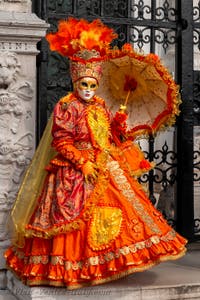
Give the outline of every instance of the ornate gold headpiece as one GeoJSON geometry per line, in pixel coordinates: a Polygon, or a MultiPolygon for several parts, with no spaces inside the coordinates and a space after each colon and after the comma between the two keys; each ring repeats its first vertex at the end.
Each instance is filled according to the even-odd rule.
{"type": "Polygon", "coordinates": [[[93,60],[92,62],[91,58],[99,58],[100,56],[99,52],[95,50],[82,50],[77,53],[76,57],[82,58],[81,59],[81,61],[77,60],[78,61],[72,60],[70,62],[70,70],[73,83],[74,82],[75,82],[79,79],[85,77],[90,77],[95,78],[98,83],[100,79],[102,74],[102,70],[101,65],[102,67],[102,61],[97,61],[93,60]]]}

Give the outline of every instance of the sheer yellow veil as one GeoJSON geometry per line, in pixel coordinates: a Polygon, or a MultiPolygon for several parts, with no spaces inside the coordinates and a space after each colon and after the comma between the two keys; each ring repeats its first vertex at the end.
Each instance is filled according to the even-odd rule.
{"type": "Polygon", "coordinates": [[[37,200],[41,192],[43,185],[44,180],[47,174],[45,167],[56,153],[51,146],[52,137],[51,133],[53,116],[52,118],[52,114],[47,124],[41,139],[30,164],[26,171],[19,190],[14,204],[8,219],[8,227],[10,232],[11,238],[12,243],[22,248],[24,244],[24,238],[26,234],[25,228],[30,218],[33,213],[37,203],[37,200]]]}

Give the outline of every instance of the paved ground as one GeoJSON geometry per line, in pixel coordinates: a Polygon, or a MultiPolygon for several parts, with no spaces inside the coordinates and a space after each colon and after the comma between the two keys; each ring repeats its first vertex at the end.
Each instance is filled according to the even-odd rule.
{"type": "MultiPolygon", "coordinates": [[[[188,252],[184,257],[178,260],[163,263],[145,272],[133,274],[127,277],[114,282],[90,288],[82,289],[70,292],[63,289],[34,288],[34,290],[24,286],[18,281],[12,279],[11,281],[14,287],[15,291],[18,291],[17,299],[41,299],[50,300],[54,299],[59,300],[95,300],[115,300],[121,299],[126,300],[167,300],[182,299],[187,300],[192,299],[196,299],[200,300],[200,243],[196,243],[188,246],[188,252]]],[[[0,294],[0,300],[15,300],[7,291],[2,291],[0,294]]]]}

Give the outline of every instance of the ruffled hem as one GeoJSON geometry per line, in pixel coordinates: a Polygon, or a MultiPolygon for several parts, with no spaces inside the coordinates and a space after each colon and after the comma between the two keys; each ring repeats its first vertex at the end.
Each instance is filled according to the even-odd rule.
{"type": "Polygon", "coordinates": [[[41,256],[41,261],[43,258],[43,262],[34,263],[31,258],[35,256],[28,256],[29,262],[25,263],[26,258],[20,257],[20,252],[13,248],[10,248],[6,251],[5,256],[7,260],[7,265],[24,284],[31,286],[50,286],[65,287],[70,290],[88,286],[98,285],[115,280],[136,272],[141,272],[148,269],[161,262],[169,260],[174,260],[180,258],[185,254],[186,250],[185,246],[183,245],[185,240],[178,236],[176,236],[174,240],[170,242],[165,242],[161,241],[159,244],[155,244],[148,248],[138,250],[134,253],[127,252],[117,257],[112,257],[112,252],[106,253],[107,257],[107,261],[98,260],[98,263],[95,263],[96,256],[80,261],[72,262],[67,261],[66,258],[62,257],[51,256],[51,262],[47,262],[46,258],[41,256]],[[88,263],[90,259],[90,264],[88,263]]]}
{"type": "Polygon", "coordinates": [[[186,250],[187,249],[183,249],[179,254],[175,255],[160,257],[159,259],[153,262],[150,262],[142,266],[127,267],[127,270],[121,271],[120,273],[109,276],[105,278],[97,278],[93,280],[88,280],[84,277],[78,280],[73,280],[69,283],[70,282],[63,282],[63,280],[55,279],[49,277],[49,279],[46,279],[42,277],[36,276],[35,278],[31,279],[26,279],[22,278],[18,275],[16,273],[12,268],[8,267],[11,271],[15,273],[20,280],[25,284],[29,286],[46,286],[61,287],[65,287],[69,290],[79,289],[80,288],[98,285],[106,283],[117,280],[124,277],[137,272],[142,272],[149,269],[154,266],[162,262],[169,260],[175,260],[180,258],[185,254],[186,250]]]}

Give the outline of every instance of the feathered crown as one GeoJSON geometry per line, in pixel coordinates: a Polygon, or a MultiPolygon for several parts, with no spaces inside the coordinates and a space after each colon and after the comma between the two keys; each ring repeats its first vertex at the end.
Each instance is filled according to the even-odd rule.
{"type": "Polygon", "coordinates": [[[94,77],[99,81],[101,74],[101,65],[102,61],[106,59],[110,48],[110,44],[113,39],[117,38],[117,34],[113,30],[102,23],[99,19],[89,22],[83,18],[79,20],[71,17],[67,20],[61,20],[58,25],[58,31],[55,33],[50,33],[45,36],[48,41],[50,46],[51,51],[56,51],[62,55],[69,57],[70,61],[71,73],[73,83],[79,79],[79,78],[87,76],[88,77],[94,77]]]}

